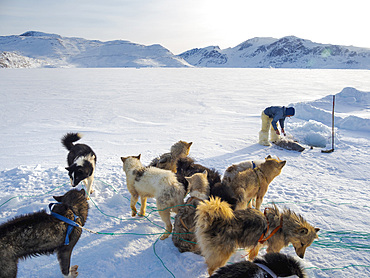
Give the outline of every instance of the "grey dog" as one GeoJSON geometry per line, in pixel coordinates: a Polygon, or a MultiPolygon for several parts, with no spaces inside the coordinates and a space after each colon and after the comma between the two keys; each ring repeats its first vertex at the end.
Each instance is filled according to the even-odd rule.
{"type": "MultiPolygon", "coordinates": [[[[82,229],[78,227],[73,227],[42,210],[42,211],[19,216],[0,225],[0,278],[11,278],[17,276],[17,264],[19,259],[25,259],[32,256],[57,254],[62,274],[66,277],[75,277],[78,275],[77,270],[77,266],[70,267],[70,263],[72,251],[82,233],[82,229]],[[72,230],[68,236],[67,233],[68,229],[72,230]]],[[[89,206],[85,196],[85,190],[72,189],[62,196],[54,197],[57,202],[52,208],[52,212],[67,218],[73,220],[81,226],[84,226],[87,218],[89,206]]]]}

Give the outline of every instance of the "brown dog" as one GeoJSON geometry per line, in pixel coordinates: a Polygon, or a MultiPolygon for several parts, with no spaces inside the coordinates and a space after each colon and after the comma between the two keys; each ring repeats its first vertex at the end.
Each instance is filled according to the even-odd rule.
{"type": "Polygon", "coordinates": [[[165,153],[161,155],[161,156],[154,159],[152,161],[149,165],[149,166],[153,166],[159,168],[167,170],[170,170],[175,173],[177,172],[177,161],[181,158],[186,158],[189,153],[192,142],[188,143],[180,140],[181,141],[179,141],[173,145],[171,147],[170,153],[165,153]]]}
{"type": "Polygon", "coordinates": [[[198,205],[196,215],[196,236],[199,246],[208,266],[208,271],[210,275],[218,268],[226,264],[226,263],[237,248],[247,248],[252,250],[249,254],[249,259],[254,259],[258,254],[259,250],[263,245],[267,245],[267,252],[278,252],[290,243],[292,243],[298,256],[303,258],[307,247],[311,245],[314,239],[318,238],[317,233],[319,229],[312,226],[301,217],[288,209],[283,210],[281,214],[276,206],[266,209],[264,214],[258,210],[250,208],[243,210],[233,211],[228,203],[220,200],[211,198],[210,201],[204,201],[198,205]]]}
{"type": "Polygon", "coordinates": [[[269,157],[267,157],[264,162],[254,169],[250,169],[250,168],[240,172],[235,172],[233,177],[228,184],[231,188],[234,193],[238,198],[236,208],[236,210],[244,209],[248,207],[251,208],[252,206],[252,199],[256,197],[256,203],[255,208],[259,210],[263,201],[263,198],[267,191],[269,185],[275,177],[279,175],[282,169],[285,165],[287,161],[283,161],[269,157]]]}

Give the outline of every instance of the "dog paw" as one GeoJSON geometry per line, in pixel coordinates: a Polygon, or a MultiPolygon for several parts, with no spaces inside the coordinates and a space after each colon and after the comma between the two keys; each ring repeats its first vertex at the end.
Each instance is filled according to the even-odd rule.
{"type": "Polygon", "coordinates": [[[78,265],[75,265],[71,267],[70,270],[71,277],[73,277],[73,278],[78,276],[78,270],[77,272],[78,268],[78,265]]]}
{"type": "Polygon", "coordinates": [[[132,217],[135,217],[137,213],[136,211],[132,211],[132,217]]]}
{"type": "Polygon", "coordinates": [[[74,278],[78,276],[78,271],[77,273],[78,265],[73,265],[75,266],[70,267],[70,270],[68,276],[62,275],[66,278],[74,278]]]}
{"type": "Polygon", "coordinates": [[[169,237],[170,235],[170,233],[165,233],[159,238],[162,240],[163,240],[169,237]]]}

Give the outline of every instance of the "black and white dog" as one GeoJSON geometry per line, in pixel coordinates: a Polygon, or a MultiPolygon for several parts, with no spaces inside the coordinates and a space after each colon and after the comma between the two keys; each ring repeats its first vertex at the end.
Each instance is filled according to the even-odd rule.
{"type": "Polygon", "coordinates": [[[84,144],[72,144],[82,138],[82,135],[78,133],[68,133],[61,139],[62,143],[69,152],[67,157],[68,167],[65,168],[69,171],[69,176],[71,180],[71,185],[74,187],[78,185],[80,181],[84,181],[86,188],[87,199],[91,199],[89,197],[93,191],[92,186],[94,179],[94,174],[96,162],[96,155],[92,149],[88,145],[84,144]]]}

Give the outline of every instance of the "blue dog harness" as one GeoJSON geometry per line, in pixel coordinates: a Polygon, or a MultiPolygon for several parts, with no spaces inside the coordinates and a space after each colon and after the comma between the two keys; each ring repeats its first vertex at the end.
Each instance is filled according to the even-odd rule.
{"type": "Polygon", "coordinates": [[[49,205],[49,209],[51,213],[51,217],[52,216],[68,224],[66,236],[64,245],[69,245],[69,237],[74,227],[81,227],[78,223],[74,222],[78,219],[78,215],[77,217],[73,212],[74,217],[74,221],[59,214],[52,211],[52,207],[57,204],[62,204],[60,203],[50,203],[49,205]]]}
{"type": "Polygon", "coordinates": [[[255,169],[256,167],[255,163],[252,161],[251,160],[252,164],[252,169],[255,169]]]}

